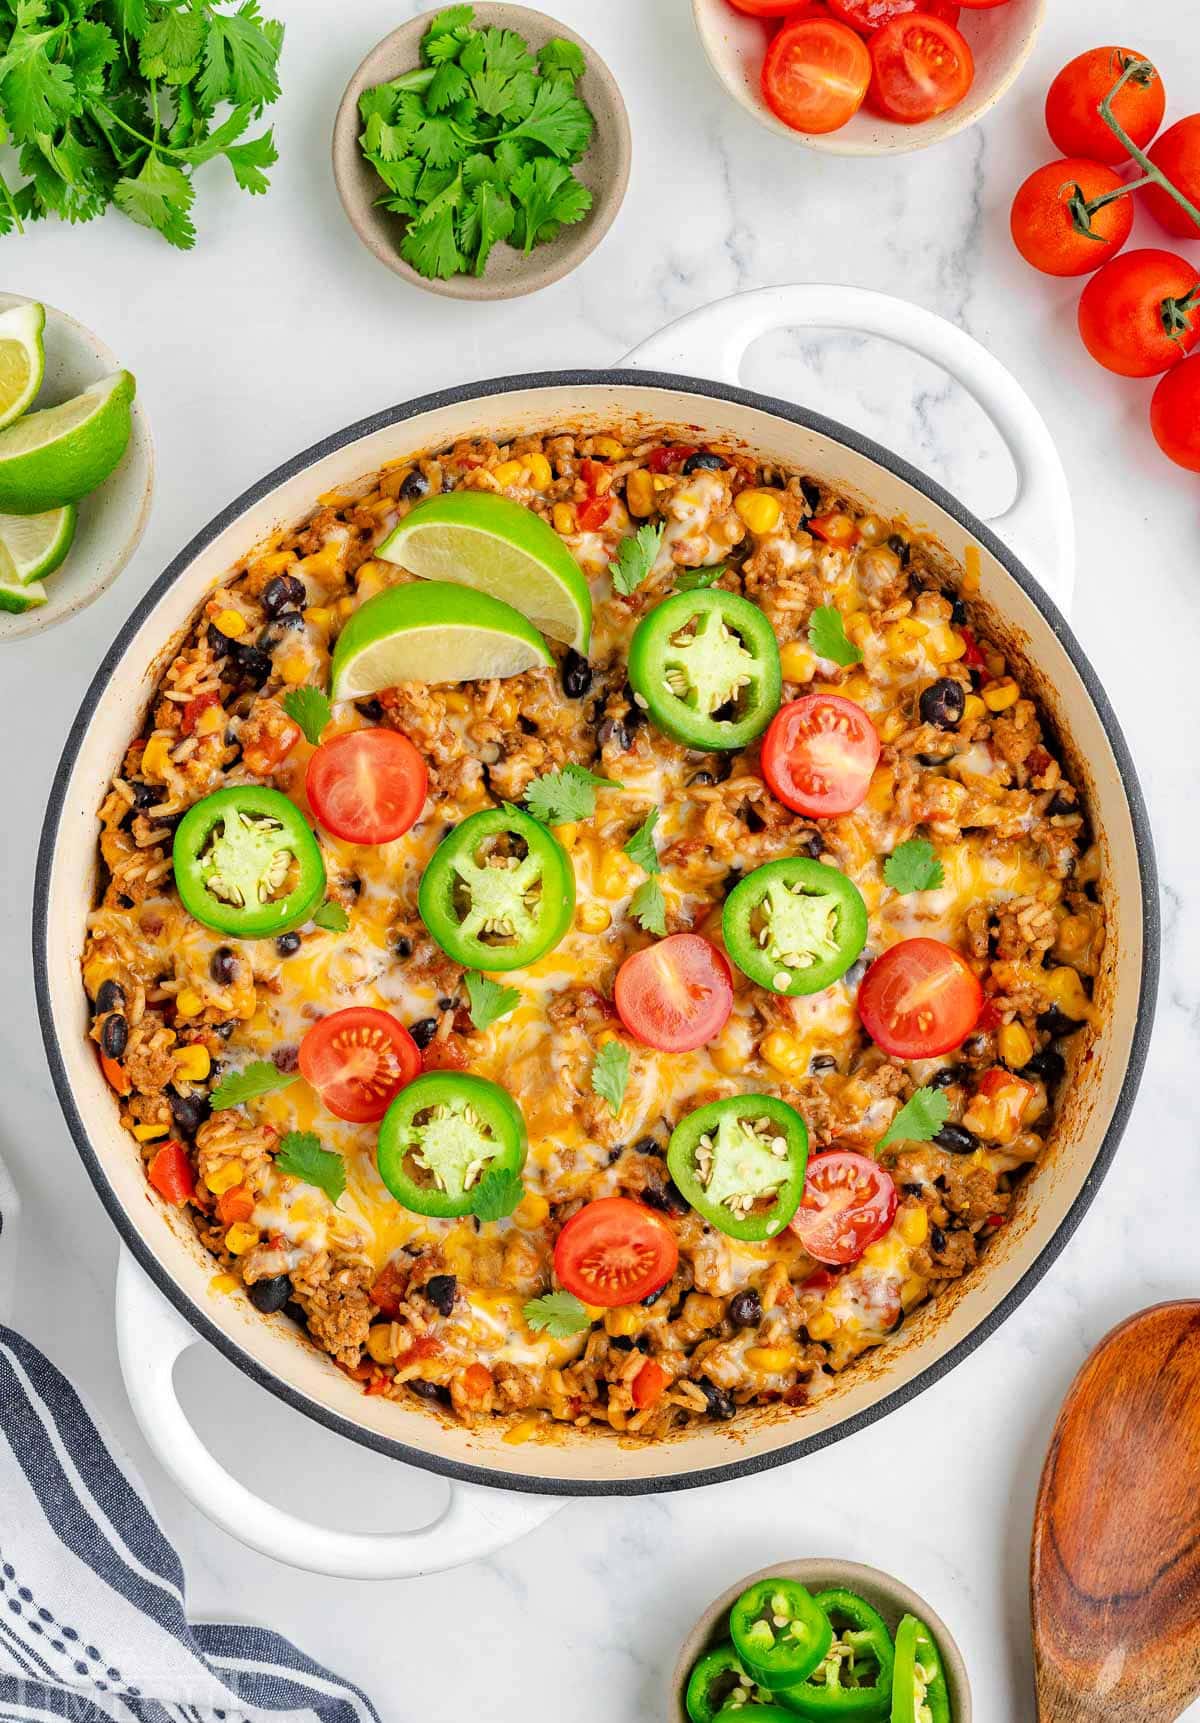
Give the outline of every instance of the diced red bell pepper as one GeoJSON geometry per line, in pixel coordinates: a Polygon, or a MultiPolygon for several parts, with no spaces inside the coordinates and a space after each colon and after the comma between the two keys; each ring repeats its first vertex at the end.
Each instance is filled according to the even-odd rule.
{"type": "Polygon", "coordinates": [[[809,1275],[801,1284],[800,1291],[806,1293],[816,1292],[821,1293],[829,1290],[835,1283],[837,1277],[827,1269],[818,1269],[809,1275]]]}
{"type": "Polygon", "coordinates": [[[582,530],[592,532],[601,530],[609,520],[614,508],[614,498],[610,495],[591,497],[578,507],[577,515],[578,524],[582,530]]]}
{"type": "Polygon", "coordinates": [[[390,1384],[390,1378],[384,1374],[377,1374],[366,1384],[365,1392],[368,1397],[376,1397],[385,1393],[390,1384]]]}
{"type": "Polygon", "coordinates": [[[965,651],[963,655],[963,661],[969,669],[986,669],[986,661],[978,645],[972,630],[965,626],[960,626],[958,631],[965,643],[965,651]]]}
{"type": "Polygon", "coordinates": [[[1036,1093],[1034,1085],[1001,1067],[993,1067],[986,1072],[980,1080],[975,1094],[963,1117],[964,1126],[986,1139],[1001,1143],[1011,1142],[1019,1130],[1025,1110],[1036,1093]]]}
{"type": "Polygon", "coordinates": [[[383,1314],[393,1320],[397,1320],[406,1293],[408,1274],[394,1262],[388,1262],[369,1290],[369,1299],[383,1314]]]}
{"type": "Polygon", "coordinates": [[[171,1139],[158,1150],[149,1166],[148,1177],[154,1188],[173,1206],[182,1206],[195,1195],[195,1179],[187,1151],[183,1144],[171,1139]]]}
{"type": "Polygon", "coordinates": [[[124,1067],[120,1062],[101,1053],[100,1060],[103,1073],[110,1085],[118,1095],[123,1097],[130,1094],[132,1086],[131,1081],[124,1067]]]}
{"type": "Polygon", "coordinates": [[[841,548],[850,548],[859,541],[859,530],[850,516],[840,512],[810,517],[805,524],[809,533],[832,545],[841,548]]]}
{"type": "Polygon", "coordinates": [[[668,1373],[654,1360],[647,1360],[634,1379],[631,1392],[634,1406],[640,1410],[652,1405],[658,1400],[671,1379],[668,1373]]]}
{"type": "Polygon", "coordinates": [[[184,705],[181,721],[181,731],[184,736],[194,735],[198,720],[204,711],[220,704],[219,692],[209,691],[194,697],[184,705]]]}
{"type": "Polygon", "coordinates": [[[1000,1027],[1002,1020],[999,1012],[994,1002],[990,999],[986,999],[975,1025],[976,1031],[983,1032],[994,1031],[1000,1027]]]}
{"type": "Polygon", "coordinates": [[[303,733],[298,725],[285,715],[281,708],[275,707],[272,712],[255,726],[256,731],[244,745],[242,759],[248,770],[258,776],[270,776],[300,740],[303,733]]]}
{"type": "Polygon", "coordinates": [[[219,1196],[217,1204],[217,1215],[221,1222],[227,1227],[239,1222],[248,1222],[252,1217],[255,1205],[255,1198],[246,1185],[239,1185],[219,1196]]]}
{"type": "Polygon", "coordinates": [[[465,1070],[469,1062],[467,1052],[462,1039],[453,1033],[431,1041],[422,1053],[422,1066],[425,1071],[450,1070],[465,1070]]]}
{"type": "Polygon", "coordinates": [[[678,470],[687,459],[700,451],[694,446],[675,445],[671,446],[661,446],[651,451],[645,464],[650,472],[661,475],[678,470]]]}
{"type": "Polygon", "coordinates": [[[465,1371],[462,1378],[462,1389],[468,1399],[481,1402],[494,1390],[494,1380],[489,1370],[481,1364],[473,1363],[465,1371]]]}

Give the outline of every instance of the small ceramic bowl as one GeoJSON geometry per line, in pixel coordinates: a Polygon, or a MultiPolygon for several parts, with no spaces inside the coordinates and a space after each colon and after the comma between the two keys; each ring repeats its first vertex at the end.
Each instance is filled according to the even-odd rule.
{"type": "MultiPolygon", "coordinates": [[[[67,619],[97,599],[123,570],[141,540],[149,517],[154,481],[154,453],[148,422],[139,398],[134,402],[131,438],[121,462],[101,487],[80,502],[76,535],[67,558],[57,571],[46,577],[47,603],[18,615],[0,611],[0,643],[30,636],[67,619]]],[[[33,410],[67,401],[121,366],[118,358],[89,329],[43,301],[46,317],[44,339],[46,362],[44,380],[33,410]]],[[[29,301],[26,296],[0,292],[0,312],[29,301]]]]}
{"type": "Polygon", "coordinates": [[[813,1592],[840,1585],[859,1594],[879,1612],[893,1633],[905,1613],[915,1614],[928,1626],[938,1645],[943,1660],[955,1723],[972,1723],[972,1701],[964,1660],[946,1625],[927,1602],[903,1583],[878,1569],[853,1562],[822,1559],[809,1559],[768,1566],[739,1580],[709,1606],[684,1643],[672,1677],[666,1716],[670,1723],[688,1723],[685,1696],[689,1676],[700,1655],[727,1639],[727,1618],[732,1605],[747,1588],[765,1578],[784,1578],[797,1581],[813,1592]]]}
{"type": "Polygon", "coordinates": [[[495,300],[533,293],[568,275],[599,245],[618,213],[628,185],[632,153],[628,115],[616,80],[594,49],[575,32],[540,11],[509,4],[475,4],[475,23],[518,31],[535,52],[552,38],[563,38],[576,44],[583,52],[587,69],[577,88],[597,122],[589,150],[573,172],[592,192],[594,204],[582,222],[566,227],[555,241],[535,246],[529,256],[503,243],[493,248],[483,276],[459,275],[443,280],[425,278],[408,265],[398,251],[406,220],[377,205],[386,188],[360,151],[358,101],[362,92],[411,70],[420,63],[419,44],[435,11],[427,12],[395,30],[370,52],[352,77],[340,104],[333,135],[333,169],[342,205],[361,240],[382,263],[415,286],[441,295],[470,300],[495,300]]]}
{"type": "Polygon", "coordinates": [[[692,0],[695,22],[708,59],[720,81],[739,104],[765,127],[814,151],[840,155],[875,156],[924,149],[958,133],[977,122],[1007,93],[1028,59],[1046,15],[1047,0],[1007,0],[1006,4],[984,10],[964,10],[958,23],[975,58],[975,79],[965,99],[951,111],[919,125],[900,125],[862,108],[841,130],[821,135],[804,134],[785,125],[770,109],[761,92],[761,67],[777,19],[758,19],[739,12],[727,0],[692,0]]]}

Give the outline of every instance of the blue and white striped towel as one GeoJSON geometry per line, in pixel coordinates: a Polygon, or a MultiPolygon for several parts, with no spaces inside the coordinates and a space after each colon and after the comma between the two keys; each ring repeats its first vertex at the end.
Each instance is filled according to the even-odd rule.
{"type": "Polygon", "coordinates": [[[71,1385],[30,1342],[0,1324],[0,1723],[69,1719],[71,1723],[268,1723],[380,1723],[375,1707],[356,1686],[308,1658],[284,1638],[266,1629],[240,1624],[190,1623],[186,1614],[184,1577],[177,1555],[155,1520],[128,1460],[118,1460],[71,1385]]]}

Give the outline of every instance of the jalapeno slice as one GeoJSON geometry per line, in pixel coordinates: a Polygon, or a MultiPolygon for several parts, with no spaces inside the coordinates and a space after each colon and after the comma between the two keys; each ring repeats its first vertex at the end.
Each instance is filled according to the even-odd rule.
{"type": "Polygon", "coordinates": [[[668,1147],[668,1167],[676,1185],[692,1207],[719,1230],[739,1240],[758,1241],[774,1237],[784,1229],[797,1210],[803,1193],[808,1155],[808,1132],[803,1118],[783,1101],[771,1096],[753,1094],[730,1097],[705,1105],[688,1114],[675,1128],[668,1147]]]}
{"type": "Polygon", "coordinates": [[[507,805],[470,816],[443,840],[421,878],[417,900],[423,922],[440,947],[462,966],[487,971],[508,971],[528,966],[558,944],[570,925],[575,903],[574,869],[565,850],[544,826],[514,806],[507,805]]]}
{"type": "Polygon", "coordinates": [[[727,898],[723,913],[723,934],[729,956],[750,980],[776,993],[796,996],[817,993],[842,977],[864,948],[868,929],[867,909],[858,888],[839,870],[806,858],[794,857],[760,866],[739,883],[727,898]]]}
{"type": "Polygon", "coordinates": [[[834,1588],[815,1593],[815,1602],[829,1620],[833,1633],[833,1643],[820,1664],[804,1682],[787,1690],[781,1701],[790,1711],[815,1723],[861,1723],[887,1717],[893,1690],[894,1646],[886,1623],[871,1605],[848,1589],[834,1588]]]}
{"type": "Polygon", "coordinates": [[[735,1601],[730,1614],[730,1635],[735,1648],[749,1673],[777,1694],[802,1682],[820,1665],[832,1646],[834,1630],[808,1590],[798,1582],[779,1577],[765,1579],[751,1586],[735,1601]]]}
{"type": "Polygon", "coordinates": [[[772,1695],[749,1675],[730,1641],[709,1651],[698,1660],[690,1675],[685,1696],[686,1709],[691,1723],[714,1723],[718,1715],[736,1714],[752,1703],[756,1708],[770,1701],[772,1695]]]}
{"type": "Polygon", "coordinates": [[[377,1144],[377,1167],[384,1183],[398,1203],[415,1213],[438,1217],[458,1217],[473,1213],[484,1180],[496,1173],[519,1173],[525,1161],[527,1134],[523,1114],[506,1090],[486,1079],[467,1073],[433,1071],[415,1079],[396,1096],[383,1118],[377,1144]]]}
{"type": "Polygon", "coordinates": [[[650,612],[637,627],[628,650],[628,676],[636,697],[659,729],[683,746],[704,751],[742,749],[766,728],[780,703],[782,684],[779,649],[774,630],[761,610],[740,596],[715,588],[673,595],[650,612]]]}
{"type": "Polygon", "coordinates": [[[306,922],[325,895],[326,875],[319,845],[296,805],[280,792],[270,788],[247,785],[219,790],[193,805],[177,826],[173,847],[174,876],[181,901],[193,918],[215,931],[241,938],[271,938],[306,922]]]}
{"type": "Polygon", "coordinates": [[[714,1723],[756,1723],[791,1723],[793,1714],[779,1705],[771,1703],[761,1704],[753,1703],[751,1719],[747,1719],[744,1714],[746,1708],[740,1704],[732,1703],[726,1706],[717,1714],[714,1723]]]}
{"type": "Polygon", "coordinates": [[[905,1615],[897,1628],[891,1714],[891,1723],[951,1723],[949,1692],[940,1653],[929,1629],[914,1615],[905,1615]]]}

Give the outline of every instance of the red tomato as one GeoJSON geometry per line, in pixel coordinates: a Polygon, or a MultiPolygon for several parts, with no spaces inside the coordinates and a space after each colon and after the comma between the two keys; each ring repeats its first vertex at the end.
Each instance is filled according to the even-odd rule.
{"type": "Polygon", "coordinates": [[[676,933],[633,954],[622,963],[615,979],[614,1000],[623,1025],[638,1041],[662,1051],[681,1052],[692,1050],[717,1037],[732,1011],[733,991],[730,967],[724,955],[705,939],[693,933],[676,933]]]}
{"type": "MultiPolygon", "coordinates": [[[[1200,114],[1193,114],[1177,122],[1159,137],[1148,152],[1151,160],[1193,205],[1200,208],[1200,114]]],[[[1198,226],[1166,191],[1156,184],[1146,187],[1142,194],[1152,215],[1172,235],[1193,239],[1200,237],[1198,226]]]]}
{"type": "Polygon", "coordinates": [[[978,978],[962,956],[940,940],[922,937],[903,941],[890,948],[868,968],[858,992],[858,1013],[870,1037],[887,1053],[901,1059],[925,1059],[957,1048],[975,1027],[984,999],[978,978]]]}
{"type": "Polygon", "coordinates": [[[614,506],[614,498],[610,495],[590,497],[578,507],[577,514],[578,523],[581,530],[589,532],[600,531],[608,521],[614,506]]]}
{"type": "Polygon", "coordinates": [[[757,17],[779,17],[797,10],[801,0],[729,0],[730,4],[736,9],[746,14],[757,17]]]}
{"type": "Polygon", "coordinates": [[[864,801],[880,752],[880,739],[864,708],[839,695],[808,695],[783,706],[769,725],[761,750],[762,773],[775,798],[794,811],[814,817],[831,817],[851,812],[864,801]]]}
{"type": "Polygon", "coordinates": [[[1129,377],[1156,376],[1184,358],[1200,338],[1200,272],[1187,260],[1163,250],[1141,249],[1124,253],[1110,261],[1086,284],[1079,303],[1078,321],[1081,338],[1092,357],[1107,370],[1129,377]]]}
{"type": "Polygon", "coordinates": [[[325,1107],[336,1117],[358,1124],[381,1120],[393,1097],[421,1070],[421,1056],[407,1029],[388,1013],[371,1007],[352,1007],[325,1016],[307,1032],[299,1048],[299,1064],[302,1075],[317,1090],[325,1107]]]}
{"type": "Polygon", "coordinates": [[[860,535],[857,526],[849,516],[843,513],[834,513],[826,515],[810,517],[805,524],[807,532],[825,542],[843,548],[848,548],[857,543],[860,535]]]}
{"type": "Polygon", "coordinates": [[[897,1208],[896,1186],[890,1175],[871,1158],[853,1151],[832,1149],[809,1160],[802,1202],[790,1224],[811,1257],[820,1262],[841,1266],[857,1261],[869,1245],[889,1230],[897,1208]]]}
{"type": "MultiPolygon", "coordinates": [[[[1079,55],[1061,70],[1050,86],[1045,109],[1046,126],[1055,145],[1065,157],[1079,156],[1115,166],[1124,163],[1130,155],[1098,112],[1101,100],[1109,94],[1130,62],[1146,62],[1146,57],[1131,49],[1111,46],[1097,48],[1079,55]]],[[[1144,149],[1158,132],[1165,110],[1165,93],[1161,77],[1153,68],[1144,82],[1132,77],[1124,86],[1113,105],[1113,114],[1138,147],[1144,149]]]]}
{"type": "Polygon", "coordinates": [[[181,733],[186,737],[194,734],[198,720],[204,712],[220,704],[220,694],[211,690],[194,697],[184,705],[181,722],[181,733]]]}
{"type": "Polygon", "coordinates": [[[778,118],[791,128],[811,135],[831,132],[846,124],[863,104],[871,75],[870,55],[860,37],[852,29],[832,19],[804,17],[784,23],[770,43],[762,69],[762,87],[765,100],[778,118]]]}
{"type": "Polygon", "coordinates": [[[1133,203],[1130,195],[1122,195],[1089,215],[1082,205],[1114,192],[1123,192],[1124,182],[1110,167],[1082,158],[1067,158],[1050,163],[1032,173],[1019,189],[1011,211],[1011,231],[1015,245],[1028,264],[1044,273],[1061,277],[1085,274],[1100,267],[1123,248],[1133,226],[1133,203]],[[1077,228],[1074,213],[1090,226],[1090,234],[1077,228]]]}
{"type": "Polygon", "coordinates": [[[696,446],[670,445],[656,448],[650,452],[646,464],[649,471],[661,475],[678,470],[687,459],[700,452],[696,446]]]}
{"type": "Polygon", "coordinates": [[[1167,372],[1158,385],[1151,404],[1151,426],[1155,437],[1164,454],[1178,465],[1192,471],[1200,472],[1200,357],[1195,357],[1167,372]]]}
{"type": "Polygon", "coordinates": [[[960,15],[960,5],[955,0],[913,0],[827,0],[832,15],[867,37],[896,18],[919,11],[956,25],[960,15]]]}
{"type": "Polygon", "coordinates": [[[427,770],[424,760],[408,738],[390,729],[379,727],[343,733],[320,745],[311,757],[306,774],[306,796],[320,824],[336,836],[354,844],[375,845],[390,842],[409,830],[419,816],[427,794],[427,770]]]}
{"type": "Polygon", "coordinates": [[[670,1374],[651,1358],[642,1367],[633,1380],[631,1392],[634,1406],[640,1410],[655,1403],[669,1384],[671,1379],[670,1374]]]}
{"type": "Polygon", "coordinates": [[[465,1070],[469,1064],[469,1058],[463,1038],[452,1032],[442,1037],[435,1037],[424,1049],[421,1056],[423,1071],[451,1070],[465,1070]]]}
{"type": "Polygon", "coordinates": [[[182,1206],[195,1194],[195,1181],[187,1150],[180,1142],[172,1140],[165,1143],[158,1150],[149,1164],[148,1173],[149,1181],[164,1199],[175,1206],[182,1206]]]}
{"type": "Polygon", "coordinates": [[[1008,3],[1008,0],[961,0],[961,4],[970,9],[992,9],[998,6],[1008,3]]]}
{"type": "Polygon", "coordinates": [[[407,1290],[408,1272],[393,1261],[388,1261],[370,1288],[368,1295],[372,1303],[386,1316],[395,1321],[399,1318],[407,1290]]]}
{"type": "Polygon", "coordinates": [[[924,11],[896,18],[877,33],[869,43],[872,68],[869,99],[874,110],[904,125],[924,122],[957,106],[966,95],[974,79],[974,61],[969,45],[954,25],[924,11]]]}
{"type": "Polygon", "coordinates": [[[625,1197],[607,1197],[588,1203],[564,1225],[554,1248],[554,1271],[561,1285],[585,1303],[609,1308],[635,1303],[660,1289],[673,1276],[678,1260],[678,1244],[668,1221],[644,1205],[625,1197]]]}

